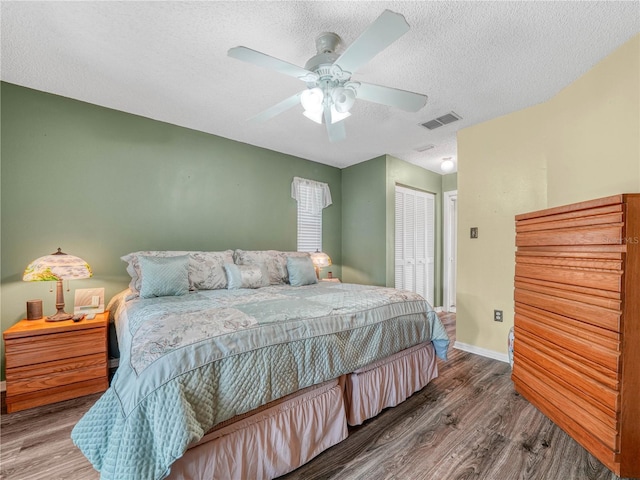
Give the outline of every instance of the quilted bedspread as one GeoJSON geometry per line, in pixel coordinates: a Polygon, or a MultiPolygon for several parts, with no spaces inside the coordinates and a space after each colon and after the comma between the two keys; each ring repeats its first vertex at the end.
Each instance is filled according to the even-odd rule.
{"type": "Polygon", "coordinates": [[[217,423],[311,385],[332,379],[419,343],[432,340],[439,356],[445,360],[449,340],[436,314],[422,297],[410,292],[381,287],[332,283],[322,283],[303,287],[280,285],[251,290],[211,290],[180,296],[122,301],[117,309],[116,324],[121,355],[120,364],[110,387],[73,429],[72,439],[104,479],[160,479],[168,475],[172,463],[217,423]]]}

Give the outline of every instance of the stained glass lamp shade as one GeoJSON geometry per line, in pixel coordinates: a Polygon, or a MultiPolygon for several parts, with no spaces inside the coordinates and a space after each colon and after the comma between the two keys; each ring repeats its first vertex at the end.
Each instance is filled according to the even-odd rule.
{"type": "Polygon", "coordinates": [[[39,258],[30,263],[26,268],[23,275],[23,281],[57,281],[56,296],[56,303],[57,313],[46,318],[47,321],[58,321],[71,319],[73,315],[64,312],[64,298],[62,280],[81,279],[91,278],[93,272],[87,262],[78,257],[64,253],[58,248],[57,252],[39,258]]]}
{"type": "Polygon", "coordinates": [[[331,259],[326,253],[317,251],[310,254],[311,259],[316,271],[317,276],[319,279],[319,272],[320,268],[322,268],[333,265],[331,259]]]}

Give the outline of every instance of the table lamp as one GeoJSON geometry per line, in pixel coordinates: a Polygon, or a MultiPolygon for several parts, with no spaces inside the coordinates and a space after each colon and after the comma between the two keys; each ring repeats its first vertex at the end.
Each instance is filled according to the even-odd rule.
{"type": "Polygon", "coordinates": [[[311,259],[315,269],[318,280],[319,278],[319,273],[320,269],[332,265],[331,259],[326,253],[317,251],[310,254],[311,259]]]}
{"type": "Polygon", "coordinates": [[[56,300],[57,313],[46,318],[46,321],[59,321],[72,319],[73,315],[69,314],[64,311],[64,298],[62,280],[81,279],[91,278],[92,274],[91,269],[87,262],[78,257],[64,253],[58,248],[57,252],[38,258],[29,264],[26,268],[23,275],[23,281],[57,281],[56,300]]]}

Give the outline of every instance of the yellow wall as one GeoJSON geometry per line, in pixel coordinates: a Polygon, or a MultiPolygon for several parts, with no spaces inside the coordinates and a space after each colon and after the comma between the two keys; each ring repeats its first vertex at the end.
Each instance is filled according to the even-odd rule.
{"type": "Polygon", "coordinates": [[[548,122],[546,130],[547,136],[542,146],[548,158],[548,207],[608,196],[616,193],[640,191],[640,34],[602,61],[593,69],[561,92],[546,104],[548,122]]]}
{"type": "Polygon", "coordinates": [[[620,193],[640,192],[640,34],[625,44],[547,102],[460,131],[458,135],[458,196],[459,208],[458,229],[457,343],[506,356],[508,330],[513,324],[514,228],[514,216],[519,213],[620,193]],[[493,309],[504,309],[504,323],[493,322],[493,309]],[[479,227],[479,239],[469,239],[469,227],[479,227]]]}

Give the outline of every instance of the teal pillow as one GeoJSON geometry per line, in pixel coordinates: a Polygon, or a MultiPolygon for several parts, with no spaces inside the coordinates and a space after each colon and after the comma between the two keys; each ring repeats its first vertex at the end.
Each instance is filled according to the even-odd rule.
{"type": "Polygon", "coordinates": [[[301,286],[315,284],[318,282],[314,266],[310,257],[291,257],[287,257],[287,268],[289,277],[289,281],[292,286],[301,286]]]}
{"type": "Polygon", "coordinates": [[[141,273],[141,279],[140,298],[149,298],[165,296],[179,296],[187,294],[189,290],[189,281],[188,277],[189,257],[187,254],[182,256],[163,257],[139,256],[139,262],[141,273]]]}

